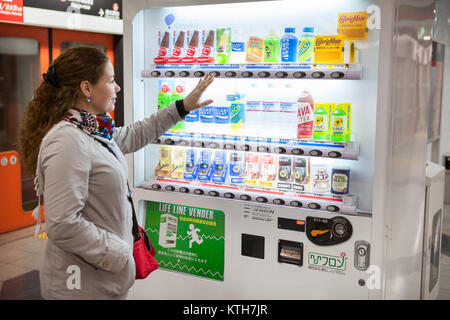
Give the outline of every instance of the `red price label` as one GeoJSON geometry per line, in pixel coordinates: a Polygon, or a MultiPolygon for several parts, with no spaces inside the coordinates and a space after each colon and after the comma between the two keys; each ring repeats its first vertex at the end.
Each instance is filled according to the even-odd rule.
{"type": "Polygon", "coordinates": [[[0,0],[0,21],[17,22],[23,23],[23,0],[0,0]]]}

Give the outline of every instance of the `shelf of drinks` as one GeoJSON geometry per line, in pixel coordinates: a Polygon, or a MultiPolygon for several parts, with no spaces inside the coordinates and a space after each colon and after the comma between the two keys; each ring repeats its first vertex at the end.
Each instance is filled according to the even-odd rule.
{"type": "Polygon", "coordinates": [[[141,71],[142,78],[200,78],[208,74],[212,74],[217,78],[233,78],[248,79],[252,78],[267,79],[319,79],[352,80],[360,80],[362,76],[362,66],[359,64],[320,64],[302,63],[300,64],[204,64],[165,64],[163,65],[153,64],[150,69],[141,71]]]}
{"type": "Polygon", "coordinates": [[[267,153],[316,157],[354,160],[358,160],[359,148],[359,143],[352,141],[344,142],[309,140],[279,139],[222,135],[218,135],[191,133],[182,132],[178,133],[174,132],[167,132],[152,143],[162,145],[217,149],[267,153]]]}
{"type": "Polygon", "coordinates": [[[143,188],[157,191],[168,192],[175,192],[194,195],[257,203],[317,210],[329,212],[337,212],[352,215],[357,215],[357,195],[337,195],[328,193],[322,194],[280,190],[242,185],[222,184],[211,182],[191,181],[173,178],[157,177],[150,181],[144,181],[141,186],[143,188]]]}

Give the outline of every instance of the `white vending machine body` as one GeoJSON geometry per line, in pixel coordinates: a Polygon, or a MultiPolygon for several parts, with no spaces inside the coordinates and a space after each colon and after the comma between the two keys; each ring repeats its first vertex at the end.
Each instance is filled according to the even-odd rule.
{"type": "MultiPolygon", "coordinates": [[[[169,132],[141,150],[127,156],[135,204],[139,213],[139,221],[157,242],[158,221],[161,215],[177,212],[178,232],[175,248],[156,248],[161,267],[146,279],[135,283],[130,297],[137,299],[420,299],[421,293],[424,228],[426,139],[431,43],[429,36],[434,22],[434,1],[330,0],[321,3],[297,1],[181,1],[138,0],[124,3],[124,80],[131,85],[125,88],[125,124],[130,125],[156,112],[161,79],[184,81],[188,93],[202,76],[212,71],[216,76],[213,85],[204,93],[204,99],[218,97],[216,108],[224,107],[227,97],[250,86],[249,76],[266,88],[284,88],[287,82],[300,94],[306,88],[321,102],[343,102],[352,104],[352,139],[348,142],[315,141],[311,140],[237,136],[229,133],[210,133],[214,126],[208,126],[209,133],[169,132]],[[334,35],[340,12],[368,12],[368,39],[358,43],[359,62],[347,64],[282,64],[262,65],[251,63],[215,65],[155,65],[154,60],[158,55],[158,32],[170,31],[172,39],[181,38],[179,30],[246,29],[249,37],[264,38],[274,25],[281,39],[285,27],[297,26],[297,36],[301,37],[301,27],[314,26],[317,35],[334,35]],[[300,190],[281,190],[267,181],[247,185],[177,178],[154,175],[158,164],[158,150],[163,147],[194,149],[206,159],[202,150],[212,150],[210,158],[218,150],[252,153],[273,155],[277,157],[306,158],[313,163],[327,163],[334,168],[350,167],[350,195],[336,195],[300,190]],[[173,210],[157,210],[160,203],[173,210]]],[[[234,166],[238,172],[251,167],[243,164],[234,166]]],[[[262,132],[271,130],[269,123],[262,132]]]]}

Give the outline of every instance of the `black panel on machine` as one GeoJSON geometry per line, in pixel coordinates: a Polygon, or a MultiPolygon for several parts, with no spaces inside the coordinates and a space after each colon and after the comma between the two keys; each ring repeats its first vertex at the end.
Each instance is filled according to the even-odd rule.
{"type": "Polygon", "coordinates": [[[249,234],[242,234],[241,241],[241,253],[243,256],[247,256],[257,258],[264,259],[264,248],[265,238],[262,236],[253,235],[249,234]]]}
{"type": "Polygon", "coordinates": [[[305,230],[305,221],[303,220],[292,219],[286,218],[278,217],[278,228],[302,232],[306,231],[305,230]]]}
{"type": "Polygon", "coordinates": [[[316,245],[325,246],[333,245],[341,243],[346,241],[351,238],[352,232],[352,226],[349,220],[343,217],[338,216],[330,219],[325,218],[309,217],[306,218],[306,232],[308,239],[316,245]]]}

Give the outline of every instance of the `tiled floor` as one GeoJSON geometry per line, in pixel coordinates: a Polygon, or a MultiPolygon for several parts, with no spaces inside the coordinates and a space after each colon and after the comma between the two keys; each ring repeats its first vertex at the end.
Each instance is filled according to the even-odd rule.
{"type": "MultiPolygon", "coordinates": [[[[34,233],[34,226],[33,226],[0,235],[0,300],[5,299],[41,299],[39,286],[38,271],[41,263],[47,240],[33,237],[34,233]]],[[[445,300],[450,300],[450,205],[444,208],[443,236],[442,241],[442,253],[440,259],[440,290],[438,299],[445,300]]]]}

